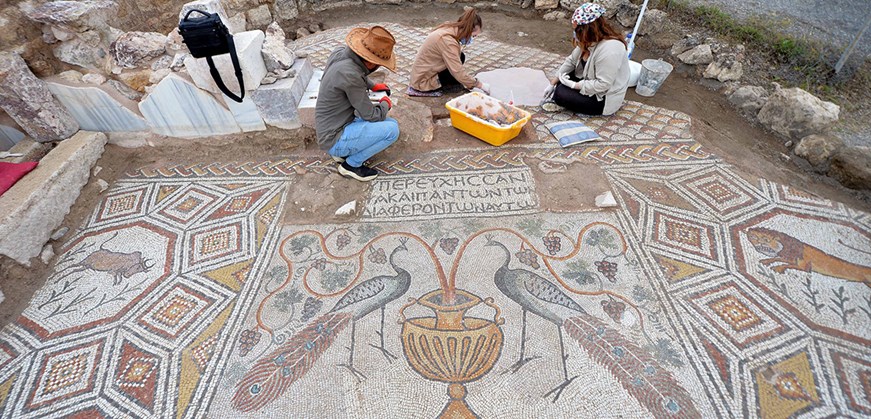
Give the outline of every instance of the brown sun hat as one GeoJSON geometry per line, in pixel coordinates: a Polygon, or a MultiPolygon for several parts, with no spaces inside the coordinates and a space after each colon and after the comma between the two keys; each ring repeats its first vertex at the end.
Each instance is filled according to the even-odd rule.
{"type": "Polygon", "coordinates": [[[352,50],[365,60],[385,67],[395,72],[396,57],[393,53],[393,48],[395,44],[395,39],[386,29],[380,26],[374,26],[370,28],[356,28],[350,31],[346,38],[346,42],[352,50]]]}

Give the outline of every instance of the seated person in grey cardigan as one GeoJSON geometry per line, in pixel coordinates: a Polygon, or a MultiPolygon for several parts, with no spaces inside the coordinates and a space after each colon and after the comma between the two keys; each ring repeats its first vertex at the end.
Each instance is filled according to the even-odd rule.
{"type": "Polygon", "coordinates": [[[601,5],[594,3],[585,3],[576,9],[572,17],[573,35],[575,48],[558,70],[558,78],[552,81],[553,86],[546,91],[546,96],[552,95],[552,99],[541,106],[548,111],[557,111],[562,107],[572,111],[589,115],[611,115],[621,108],[628,85],[630,74],[626,46],[623,36],[611,27],[604,16],[605,8],[601,5]]]}

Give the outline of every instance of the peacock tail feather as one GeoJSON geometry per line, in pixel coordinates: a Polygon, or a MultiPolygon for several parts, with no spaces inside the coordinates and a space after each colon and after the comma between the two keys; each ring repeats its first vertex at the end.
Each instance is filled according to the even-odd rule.
{"type": "Polygon", "coordinates": [[[259,409],[276,399],[288,389],[292,383],[304,376],[311,367],[335,340],[336,336],[346,327],[353,315],[349,313],[327,313],[312,322],[305,328],[283,343],[275,350],[257,361],[251,369],[239,382],[231,404],[239,411],[247,412],[259,409]]]}
{"type": "Polygon", "coordinates": [[[649,353],[624,337],[617,331],[590,315],[583,315],[565,319],[564,326],[569,335],[599,363],[607,367],[625,389],[657,418],[696,418],[702,416],[695,406],[689,394],[676,380],[669,371],[662,367],[649,353]]]}

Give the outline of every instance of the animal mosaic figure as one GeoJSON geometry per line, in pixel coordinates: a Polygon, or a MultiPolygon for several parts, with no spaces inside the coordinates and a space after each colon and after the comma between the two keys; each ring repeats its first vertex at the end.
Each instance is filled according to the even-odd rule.
{"type": "Polygon", "coordinates": [[[595,360],[609,369],[623,387],[656,417],[701,417],[690,396],[666,369],[661,366],[651,355],[587,312],[556,285],[543,277],[529,270],[508,268],[512,257],[509,251],[502,243],[490,239],[486,245],[495,247],[502,252],[502,262],[494,276],[495,286],[506,296],[521,306],[523,313],[520,359],[510,368],[510,372],[516,372],[535,357],[525,358],[526,316],[528,311],[554,324],[559,332],[562,365],[564,381],[543,396],[552,396],[554,404],[563,392],[579,375],[569,378],[563,335],[563,327],[570,337],[595,360]]]}
{"type": "Polygon", "coordinates": [[[104,249],[104,245],[116,237],[117,233],[110,238],[104,241],[97,250],[88,255],[85,259],[71,266],[72,270],[66,272],[64,276],[89,270],[100,272],[106,272],[113,275],[113,285],[119,285],[122,281],[140,273],[147,273],[154,265],[149,259],[143,258],[141,251],[136,251],[131,253],[115,252],[104,249]]]}
{"type": "Polygon", "coordinates": [[[356,322],[377,309],[381,309],[381,325],[380,332],[376,332],[380,337],[380,346],[370,345],[378,349],[390,363],[397,358],[384,347],[384,311],[387,304],[399,298],[407,292],[411,284],[411,277],[408,271],[396,265],[395,257],[399,251],[407,251],[406,243],[408,239],[400,239],[400,244],[390,253],[389,262],[396,275],[384,275],[371,278],[358,284],[341,297],[332,310],[317,319],[269,354],[258,360],[249,372],[239,381],[232,403],[235,408],[244,412],[253,411],[261,408],[276,399],[288,389],[292,383],[301,378],[333,343],[340,332],[351,322],[351,342],[348,362],[339,366],[347,368],[358,381],[367,377],[355,368],[353,364],[356,322]]]}
{"type": "Polygon", "coordinates": [[[855,282],[860,282],[871,288],[871,267],[855,264],[828,254],[821,250],[783,233],[762,227],[754,227],[747,230],[748,239],[756,251],[768,257],[759,261],[759,263],[769,267],[777,273],[784,273],[787,269],[791,269],[805,272],[815,272],[823,275],[855,282]],[[770,267],[776,263],[783,263],[776,266],[770,267]]]}

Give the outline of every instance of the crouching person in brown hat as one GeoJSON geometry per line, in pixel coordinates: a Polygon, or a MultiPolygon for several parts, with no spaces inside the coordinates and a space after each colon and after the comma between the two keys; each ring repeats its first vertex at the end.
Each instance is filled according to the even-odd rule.
{"type": "Polygon", "coordinates": [[[338,171],[341,175],[363,181],[369,181],[377,177],[378,172],[363,163],[395,142],[400,134],[397,120],[386,117],[393,104],[389,98],[390,90],[386,85],[373,83],[367,76],[381,66],[395,72],[394,38],[384,27],[374,26],[368,29],[360,28],[353,29],[346,38],[347,45],[335,49],[329,58],[321,81],[316,107],[316,131],[318,144],[330,154],[334,160],[340,163],[338,171]],[[368,90],[383,91],[387,94],[376,103],[369,100],[368,90]]]}

